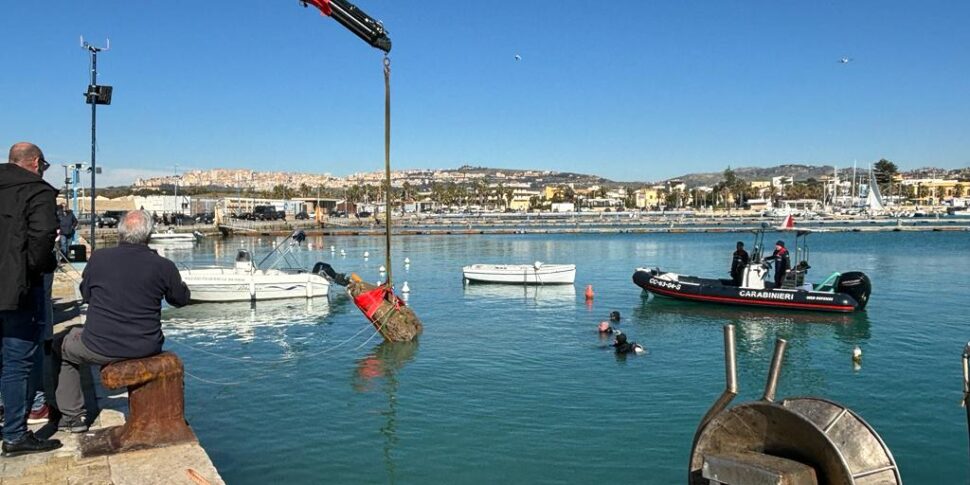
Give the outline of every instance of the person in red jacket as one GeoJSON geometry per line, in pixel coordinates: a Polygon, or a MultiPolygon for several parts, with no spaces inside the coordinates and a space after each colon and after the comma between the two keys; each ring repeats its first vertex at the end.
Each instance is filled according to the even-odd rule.
{"type": "Polygon", "coordinates": [[[765,261],[774,261],[774,273],[775,288],[781,288],[783,284],[784,278],[787,272],[790,268],[790,256],[788,251],[785,247],[784,241],[780,240],[776,242],[776,247],[771,257],[765,258],[765,261]]]}

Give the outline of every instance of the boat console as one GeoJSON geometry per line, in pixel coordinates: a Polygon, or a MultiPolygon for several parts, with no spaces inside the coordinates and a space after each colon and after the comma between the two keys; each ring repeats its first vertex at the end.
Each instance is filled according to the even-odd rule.
{"type": "Polygon", "coordinates": [[[240,249],[237,254],[235,261],[235,266],[234,266],[236,273],[245,274],[252,273],[255,268],[253,264],[251,254],[246,250],[240,249]]]}

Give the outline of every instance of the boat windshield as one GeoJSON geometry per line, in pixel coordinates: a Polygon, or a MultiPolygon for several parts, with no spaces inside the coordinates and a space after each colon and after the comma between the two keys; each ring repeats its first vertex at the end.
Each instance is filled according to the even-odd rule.
{"type": "Polygon", "coordinates": [[[830,276],[826,278],[823,282],[815,286],[815,291],[822,292],[826,292],[835,293],[835,287],[842,273],[837,272],[833,272],[830,276]]]}

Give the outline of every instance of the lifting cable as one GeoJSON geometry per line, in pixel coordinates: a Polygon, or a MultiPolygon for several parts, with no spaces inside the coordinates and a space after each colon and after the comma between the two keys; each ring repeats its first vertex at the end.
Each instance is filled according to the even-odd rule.
{"type": "Polygon", "coordinates": [[[391,116],[390,105],[391,101],[390,94],[390,60],[386,52],[383,58],[383,67],[385,90],[385,121],[384,125],[385,131],[384,137],[385,153],[385,228],[386,232],[385,243],[385,267],[387,271],[387,276],[386,285],[389,289],[393,286],[392,276],[391,251],[392,225],[391,210],[392,206],[391,199],[392,195],[391,186],[390,147],[390,120],[391,116]]]}

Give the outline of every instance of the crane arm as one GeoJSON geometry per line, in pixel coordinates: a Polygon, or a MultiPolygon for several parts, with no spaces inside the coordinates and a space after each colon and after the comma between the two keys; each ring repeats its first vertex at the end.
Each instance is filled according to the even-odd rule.
{"type": "Polygon", "coordinates": [[[387,53],[391,51],[391,41],[381,23],[371,17],[351,3],[345,0],[299,0],[304,7],[312,5],[318,8],[323,15],[331,17],[370,45],[387,53]]]}

